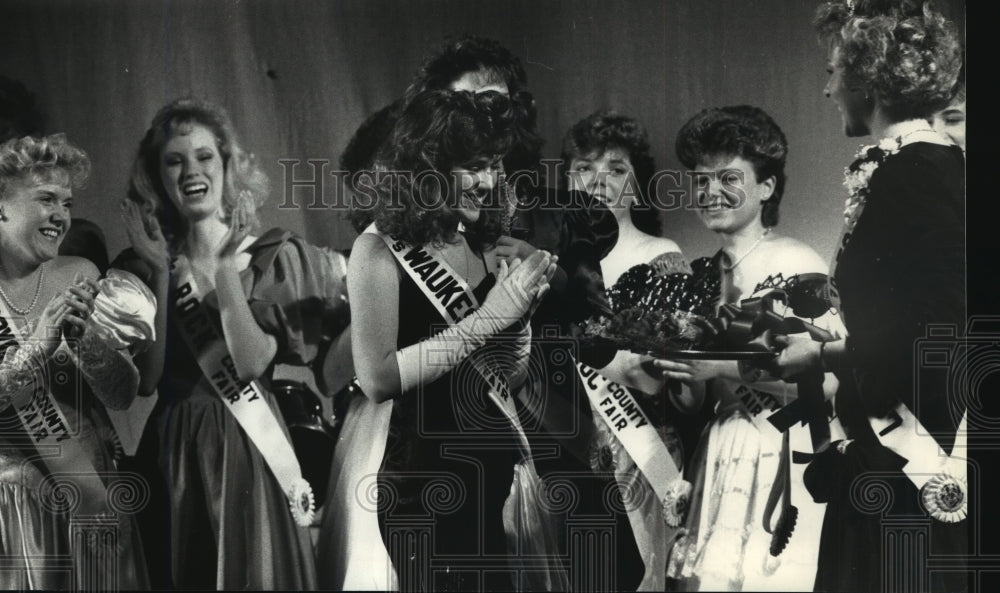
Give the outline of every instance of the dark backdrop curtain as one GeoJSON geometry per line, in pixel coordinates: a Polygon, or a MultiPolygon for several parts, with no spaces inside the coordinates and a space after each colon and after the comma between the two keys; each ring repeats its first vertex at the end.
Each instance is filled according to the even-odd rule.
{"type": "MultiPolygon", "coordinates": [[[[76,214],[101,224],[113,255],[126,245],[115,205],[124,194],[131,159],[154,112],[172,98],[193,94],[228,107],[247,148],[256,153],[273,181],[274,195],[261,216],[265,223],[286,227],[317,243],[348,249],[355,236],[337,208],[312,207],[313,189],[286,190],[292,171],[279,164],[282,159],[304,161],[294,172],[299,181],[313,176],[306,159],[329,161],[320,176],[327,205],[339,201],[331,172],[351,134],[366,116],[399,96],[425,55],[449,34],[473,33],[498,39],[522,59],[538,104],[546,157],[558,157],[562,133],[575,122],[598,108],[610,107],[639,118],[650,131],[653,153],[659,167],[680,168],[672,147],[677,130],[688,117],[707,106],[747,103],[765,108],[785,130],[790,144],[789,181],[782,209],[782,230],[811,244],[825,257],[832,256],[843,206],[842,170],[859,142],[844,138],[836,106],[823,96],[826,57],[809,24],[816,2],[779,0],[550,1],[546,0],[482,1],[160,0],[6,0],[0,8],[0,74],[20,80],[37,95],[48,116],[47,132],[65,132],[91,155],[94,165],[90,185],[78,194],[76,214]]],[[[663,214],[664,230],[690,257],[712,253],[718,245],[689,209],[679,207],[663,214]]],[[[952,0],[952,14],[964,27],[964,1],[952,0]]]]}

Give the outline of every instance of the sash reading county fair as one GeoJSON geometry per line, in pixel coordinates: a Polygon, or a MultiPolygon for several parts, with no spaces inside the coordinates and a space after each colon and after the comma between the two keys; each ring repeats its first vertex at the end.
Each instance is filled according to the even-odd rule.
{"type": "Polygon", "coordinates": [[[645,477],[663,505],[663,516],[668,525],[676,528],[684,521],[692,485],[683,479],[667,447],[628,389],[612,381],[581,361],[575,365],[593,408],[620,442],[645,477]]]}
{"type": "MultiPolygon", "coordinates": [[[[71,482],[76,490],[78,505],[76,511],[78,515],[97,515],[109,512],[106,497],[106,487],[93,465],[86,451],[74,437],[66,418],[43,376],[48,374],[46,370],[38,369],[44,375],[26,387],[30,392],[30,397],[22,404],[13,404],[25,433],[41,455],[50,476],[65,482],[71,482]]],[[[18,347],[19,333],[22,340],[25,336],[25,328],[18,328],[5,305],[0,302],[0,353],[11,347],[18,347]]],[[[52,485],[58,487],[58,483],[52,485]]]]}
{"type": "Polygon", "coordinates": [[[256,381],[244,383],[239,380],[225,341],[202,306],[203,295],[197,286],[186,259],[180,256],[172,264],[176,272],[176,285],[172,297],[178,329],[195,357],[205,377],[263,457],[288,499],[291,513],[297,524],[305,528],[311,524],[315,513],[314,495],[309,483],[304,479],[294,451],[281,425],[256,381]]]}
{"type": "Polygon", "coordinates": [[[966,519],[968,510],[966,445],[967,441],[967,419],[968,411],[964,412],[956,433],[951,456],[947,455],[934,438],[921,424],[905,404],[899,403],[888,418],[869,417],[869,423],[882,445],[908,460],[903,471],[920,492],[923,504],[931,518],[948,523],[956,523],[966,519]]]}
{"type": "MultiPolygon", "coordinates": [[[[442,317],[451,325],[456,324],[479,307],[478,301],[469,285],[436,252],[420,247],[414,247],[379,232],[373,223],[364,231],[381,237],[402,268],[428,299],[442,317]]],[[[489,396],[515,428],[525,455],[530,457],[528,441],[521,424],[505,377],[476,358],[472,358],[473,366],[489,387],[489,396]]]]}

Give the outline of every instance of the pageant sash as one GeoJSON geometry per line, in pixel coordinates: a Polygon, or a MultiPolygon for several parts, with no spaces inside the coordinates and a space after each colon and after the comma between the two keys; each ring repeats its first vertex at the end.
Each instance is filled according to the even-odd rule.
{"type": "MultiPolygon", "coordinates": [[[[504,507],[503,520],[508,536],[518,538],[516,557],[524,553],[548,559],[544,570],[535,565],[527,569],[519,569],[521,582],[528,590],[564,590],[569,588],[568,577],[558,561],[553,561],[557,553],[555,544],[546,528],[547,520],[535,503],[541,488],[541,482],[534,465],[528,441],[519,418],[506,378],[480,358],[472,355],[472,366],[488,385],[489,397],[505,416],[517,434],[524,459],[514,465],[515,476],[510,495],[504,507]]],[[[415,247],[379,232],[373,222],[364,232],[377,235],[383,240],[401,267],[450,326],[454,325],[478,308],[480,303],[466,281],[435,251],[419,246],[415,247]]]]}
{"type": "MultiPolygon", "coordinates": [[[[455,325],[479,307],[478,300],[466,281],[436,252],[421,246],[411,246],[406,243],[383,234],[372,224],[364,231],[381,237],[399,264],[444,319],[451,325],[455,325]]],[[[505,377],[478,358],[472,357],[473,366],[489,387],[489,396],[515,428],[525,456],[530,456],[530,449],[505,377]]]]}
{"type": "MultiPolygon", "coordinates": [[[[49,388],[47,378],[43,376],[26,387],[30,392],[30,397],[21,404],[14,404],[17,415],[26,435],[39,453],[48,469],[48,474],[59,481],[52,484],[56,506],[60,506],[58,501],[64,498],[64,494],[60,494],[60,483],[69,483],[74,491],[65,499],[78,501],[75,511],[77,515],[97,515],[109,512],[106,496],[106,487],[85,450],[75,438],[67,419],[49,388]]],[[[4,352],[10,347],[20,347],[19,340],[26,336],[24,328],[18,328],[5,305],[0,302],[0,352],[4,352]]],[[[47,370],[39,369],[40,374],[48,375],[47,370]]]]}
{"type": "Polygon", "coordinates": [[[922,501],[930,516],[942,522],[955,523],[966,519],[968,504],[967,473],[967,410],[963,415],[957,430],[951,456],[947,455],[934,438],[922,425],[905,404],[899,403],[887,418],[869,417],[869,422],[881,444],[907,460],[903,471],[920,492],[922,501]]]}
{"type": "Polygon", "coordinates": [[[667,447],[628,389],[606,378],[596,370],[581,362],[577,362],[576,367],[581,380],[593,408],[619,441],[645,477],[663,505],[664,518],[671,527],[677,527],[684,521],[691,489],[690,483],[684,481],[667,447]]]}
{"type": "Polygon", "coordinates": [[[309,483],[304,479],[294,451],[279,421],[268,404],[262,389],[256,381],[240,382],[235,367],[224,340],[201,305],[203,296],[196,284],[186,259],[178,258],[173,263],[176,273],[176,285],[172,298],[178,329],[195,357],[205,377],[263,457],[288,499],[291,513],[297,524],[306,528],[311,524],[315,511],[314,495],[309,483]]]}

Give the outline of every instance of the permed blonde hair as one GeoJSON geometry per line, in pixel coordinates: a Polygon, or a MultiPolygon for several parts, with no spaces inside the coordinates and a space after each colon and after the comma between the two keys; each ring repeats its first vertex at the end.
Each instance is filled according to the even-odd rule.
{"type": "Polygon", "coordinates": [[[917,118],[927,118],[948,105],[952,97],[962,64],[960,40],[956,28],[927,0],[856,0],[849,5],[845,2],[826,2],[817,9],[814,24],[821,37],[830,44],[840,48],[839,59],[849,85],[863,87],[872,92],[887,115],[896,121],[917,118]]]}
{"type": "Polygon", "coordinates": [[[174,101],[159,110],[153,119],[151,126],[142,140],[132,169],[127,196],[139,205],[145,216],[157,218],[165,236],[174,248],[180,248],[186,239],[188,228],[187,222],[170,200],[161,182],[161,151],[168,140],[177,134],[187,134],[194,125],[204,126],[214,135],[224,166],[224,183],[222,199],[224,218],[227,222],[235,208],[241,201],[246,203],[251,229],[258,226],[257,210],[265,202],[270,190],[269,179],[259,166],[253,154],[244,151],[239,142],[234,128],[225,110],[218,106],[193,98],[183,98],[174,101]]]}
{"type": "Polygon", "coordinates": [[[64,134],[56,134],[40,138],[26,137],[11,139],[0,145],[0,198],[5,197],[10,182],[31,177],[35,179],[48,181],[58,179],[57,175],[65,175],[68,185],[73,188],[79,188],[85,185],[89,176],[91,165],[88,155],[82,150],[68,142],[64,134]]]}

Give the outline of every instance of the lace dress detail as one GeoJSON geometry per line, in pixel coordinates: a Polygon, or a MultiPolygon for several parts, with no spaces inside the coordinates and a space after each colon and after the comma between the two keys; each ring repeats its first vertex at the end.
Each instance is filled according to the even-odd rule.
{"type": "MultiPolygon", "coordinates": [[[[78,446],[105,483],[135,488],[128,475],[116,472],[109,441],[113,433],[99,400],[125,407],[135,395],[138,374],[130,359],[130,351],[144,349],[153,338],[152,323],[156,302],[146,287],[133,275],[115,270],[98,283],[100,291],[95,299],[95,308],[80,339],[64,339],[51,356],[44,357],[40,343],[21,338],[21,347],[8,347],[0,364],[0,394],[5,406],[24,389],[34,391],[40,383],[50,390],[74,431],[74,446],[78,446]],[[64,379],[77,371],[85,386],[81,393],[79,383],[64,379]]],[[[6,411],[3,421],[6,428],[0,440],[0,552],[6,559],[7,569],[0,572],[0,589],[73,589],[95,583],[112,583],[123,589],[145,589],[149,586],[143,549],[133,514],[113,505],[114,514],[98,516],[94,526],[74,525],[70,514],[53,508],[50,475],[42,464],[33,461],[39,456],[20,429],[13,409],[6,411]],[[72,558],[72,571],[52,570],[46,559],[72,558]],[[108,574],[109,567],[116,569],[115,574],[108,574]]],[[[30,336],[38,323],[25,323],[23,333],[30,336]]]]}

